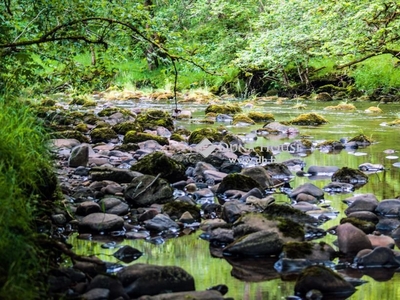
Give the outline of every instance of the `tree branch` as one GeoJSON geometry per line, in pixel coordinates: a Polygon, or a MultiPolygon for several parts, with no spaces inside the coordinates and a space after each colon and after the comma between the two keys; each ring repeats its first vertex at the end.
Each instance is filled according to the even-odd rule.
{"type": "Polygon", "coordinates": [[[342,69],[353,65],[359,63],[368,59],[372,57],[377,56],[383,53],[372,53],[363,57],[352,61],[345,64],[335,66],[336,69],[342,69]]]}

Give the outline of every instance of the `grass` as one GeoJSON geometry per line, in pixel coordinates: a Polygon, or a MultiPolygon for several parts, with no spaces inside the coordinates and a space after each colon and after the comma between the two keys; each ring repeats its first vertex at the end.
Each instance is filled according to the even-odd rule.
{"type": "Polygon", "coordinates": [[[0,161],[0,199],[2,200],[0,212],[0,226],[1,230],[0,241],[0,299],[38,299],[40,292],[44,290],[44,283],[40,283],[43,278],[38,278],[39,273],[45,268],[46,264],[41,258],[45,257],[37,246],[34,238],[36,233],[34,224],[39,197],[37,188],[43,184],[39,174],[40,170],[50,168],[51,161],[47,147],[47,136],[45,131],[32,115],[27,107],[20,104],[8,103],[0,99],[0,149],[1,156],[0,161]]]}

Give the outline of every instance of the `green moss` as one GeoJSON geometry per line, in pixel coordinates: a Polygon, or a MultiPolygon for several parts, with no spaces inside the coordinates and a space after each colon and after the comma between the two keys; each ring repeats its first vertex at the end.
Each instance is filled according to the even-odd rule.
{"type": "Polygon", "coordinates": [[[314,223],[318,220],[304,212],[294,208],[288,205],[282,205],[274,203],[272,203],[265,209],[263,213],[272,217],[276,217],[289,218],[294,221],[296,222],[305,223],[314,223]]]}
{"type": "Polygon", "coordinates": [[[312,254],[313,246],[314,244],[311,242],[288,242],[284,244],[283,249],[284,254],[285,252],[285,257],[288,258],[294,259],[303,258],[308,255],[312,254]]]}
{"type": "Polygon", "coordinates": [[[303,225],[300,224],[287,218],[279,218],[278,228],[282,233],[284,237],[299,238],[304,238],[305,233],[303,225]]]}
{"type": "Polygon", "coordinates": [[[40,104],[41,105],[47,107],[53,107],[57,102],[55,100],[51,99],[43,99],[40,104]]]}
{"type": "Polygon", "coordinates": [[[265,121],[265,122],[270,121],[275,121],[274,115],[272,113],[260,112],[249,112],[247,116],[256,122],[260,122],[265,121]]]}
{"type": "Polygon", "coordinates": [[[190,144],[197,144],[201,142],[204,138],[207,138],[210,142],[221,141],[222,139],[222,134],[215,129],[213,128],[203,128],[195,130],[190,134],[188,142],[190,144]]]}
{"type": "Polygon", "coordinates": [[[65,130],[67,131],[55,132],[53,135],[54,138],[62,138],[75,139],[82,143],[89,143],[90,141],[90,139],[86,136],[84,135],[80,132],[76,130],[65,130]]]}
{"type": "Polygon", "coordinates": [[[76,97],[72,97],[74,98],[69,102],[69,105],[83,105],[85,103],[86,99],[82,97],[78,97],[80,96],[76,97]]]}
{"type": "Polygon", "coordinates": [[[364,134],[360,134],[360,135],[354,137],[348,140],[348,142],[356,142],[366,144],[370,144],[374,141],[373,140],[369,138],[365,135],[364,134]]]}
{"type": "Polygon", "coordinates": [[[225,104],[220,104],[222,105],[217,104],[213,104],[208,106],[205,111],[206,114],[212,112],[216,114],[233,114],[240,113],[243,111],[242,110],[238,104],[232,104],[229,103],[225,104]]]}
{"type": "Polygon", "coordinates": [[[328,122],[325,118],[318,114],[314,113],[305,113],[307,114],[302,114],[290,121],[291,124],[296,125],[320,125],[328,123],[328,122]]]}
{"type": "Polygon", "coordinates": [[[97,104],[95,101],[91,100],[87,100],[83,103],[83,107],[95,107],[97,104]]]}
{"type": "Polygon", "coordinates": [[[170,138],[170,140],[172,140],[176,141],[181,142],[185,141],[185,138],[181,135],[177,133],[173,133],[170,138]]]}
{"type": "Polygon", "coordinates": [[[89,131],[89,130],[88,126],[84,123],[80,123],[76,125],[75,128],[78,131],[84,133],[89,131]]]}
{"type": "Polygon", "coordinates": [[[140,125],[137,122],[133,121],[125,121],[112,126],[112,129],[118,134],[125,135],[127,132],[132,131],[141,131],[140,125]]]}
{"type": "Polygon", "coordinates": [[[108,127],[102,127],[98,128],[94,128],[91,132],[90,134],[92,142],[92,143],[107,142],[111,141],[110,140],[118,138],[118,136],[116,132],[110,128],[108,127]]]}
{"type": "Polygon", "coordinates": [[[243,114],[236,114],[233,118],[233,125],[235,125],[239,123],[244,123],[253,124],[251,125],[255,124],[255,121],[248,117],[247,115],[243,114]]]}
{"type": "Polygon", "coordinates": [[[98,116],[103,117],[107,117],[112,115],[116,113],[121,113],[124,115],[135,116],[135,114],[134,114],[127,109],[115,107],[107,107],[98,113],[98,116]]]}
{"type": "Polygon", "coordinates": [[[152,153],[145,156],[132,166],[130,170],[141,172],[141,173],[156,176],[159,174],[163,178],[170,182],[175,182],[186,179],[185,173],[186,169],[184,165],[176,161],[169,157],[165,153],[158,151],[152,153]]]}
{"type": "Polygon", "coordinates": [[[373,233],[375,230],[375,224],[371,222],[352,217],[346,217],[348,218],[343,218],[340,220],[340,224],[349,223],[363,231],[364,233],[369,234],[373,233]]]}
{"type": "Polygon", "coordinates": [[[304,147],[308,148],[306,149],[311,149],[312,147],[312,142],[309,140],[305,139],[301,139],[301,141],[300,141],[304,147]]]}
{"type": "Polygon", "coordinates": [[[347,168],[349,167],[343,167],[335,172],[332,176],[332,181],[336,181],[340,182],[351,183],[355,180],[364,181],[368,181],[368,176],[366,175],[361,171],[357,169],[347,168]]]}
{"type": "Polygon", "coordinates": [[[152,134],[134,131],[128,131],[124,137],[123,144],[130,143],[137,143],[146,141],[151,140],[153,140],[157,141],[160,145],[166,145],[170,144],[167,138],[152,134]]]}
{"type": "Polygon", "coordinates": [[[339,142],[332,140],[327,140],[318,144],[317,145],[316,147],[318,148],[325,147],[333,146],[339,142]]]}
{"type": "Polygon", "coordinates": [[[151,109],[141,113],[138,115],[136,120],[143,129],[149,129],[154,130],[159,126],[165,127],[166,128],[171,131],[175,130],[174,129],[174,122],[172,117],[168,112],[161,110],[151,109]]]}

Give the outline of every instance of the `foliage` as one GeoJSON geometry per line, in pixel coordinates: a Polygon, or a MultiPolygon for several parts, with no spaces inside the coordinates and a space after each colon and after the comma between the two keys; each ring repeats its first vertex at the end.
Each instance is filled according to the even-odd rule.
{"type": "Polygon", "coordinates": [[[45,256],[41,252],[34,239],[35,229],[34,222],[37,212],[40,188],[44,184],[40,175],[40,169],[50,169],[50,155],[46,145],[47,135],[41,126],[30,113],[28,108],[20,103],[10,104],[0,100],[0,130],[2,138],[0,142],[0,151],[1,155],[0,166],[0,197],[2,201],[0,213],[0,226],[3,230],[0,239],[0,256],[2,257],[0,265],[0,299],[36,299],[44,288],[40,274],[46,266],[45,256]]]}

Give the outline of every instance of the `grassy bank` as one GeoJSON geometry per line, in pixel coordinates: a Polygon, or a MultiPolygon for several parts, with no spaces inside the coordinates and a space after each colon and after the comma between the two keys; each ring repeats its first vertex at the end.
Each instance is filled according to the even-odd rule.
{"type": "MultiPolygon", "coordinates": [[[[0,226],[1,230],[0,241],[0,299],[40,299],[45,289],[45,283],[43,279],[48,263],[44,252],[37,243],[37,229],[35,225],[35,220],[38,216],[42,205],[43,195],[41,191],[45,189],[47,184],[47,173],[50,178],[51,162],[50,156],[47,146],[47,133],[30,112],[29,108],[19,103],[8,103],[0,99],[0,194],[1,203],[0,214],[0,226]]],[[[50,191],[54,187],[48,187],[50,191]]]]}

